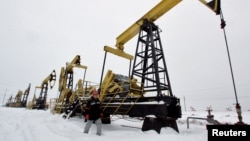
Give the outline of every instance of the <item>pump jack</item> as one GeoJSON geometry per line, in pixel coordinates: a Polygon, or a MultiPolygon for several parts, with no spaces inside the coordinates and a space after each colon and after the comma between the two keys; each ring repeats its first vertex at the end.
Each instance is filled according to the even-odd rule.
{"type": "Polygon", "coordinates": [[[28,95],[29,97],[30,88],[31,84],[30,83],[28,87],[24,92],[20,90],[17,92],[17,94],[13,100],[12,96],[10,97],[6,105],[8,107],[26,107],[27,103],[28,95]]]}
{"type": "MultiPolygon", "coordinates": [[[[65,69],[63,66],[61,69],[59,81],[59,85],[58,89],[60,93],[59,97],[56,102],[55,107],[55,109],[56,113],[60,113],[65,112],[67,113],[66,109],[68,108],[71,103],[70,101],[70,97],[74,95],[73,84],[73,80],[74,76],[73,71],[74,73],[73,68],[79,68],[84,69],[84,77],[85,77],[87,66],[85,66],[81,65],[81,59],[80,55],[76,55],[71,62],[67,63],[65,69]]],[[[81,79],[80,81],[85,81],[81,79]]]]}
{"type": "MultiPolygon", "coordinates": [[[[116,38],[116,49],[108,46],[104,46],[105,53],[101,79],[99,88],[100,96],[99,98],[102,103],[104,111],[104,116],[102,120],[104,124],[111,122],[110,117],[112,115],[127,115],[131,117],[139,117],[144,120],[143,124],[142,131],[155,130],[159,133],[162,127],[170,127],[179,132],[176,121],[182,115],[181,111],[180,100],[173,94],[171,86],[160,37],[160,32],[159,27],[153,23],[156,20],[183,0],[163,0],[159,3],[142,17],[116,38]],[[109,69],[103,78],[103,73],[105,65],[107,52],[111,53],[120,57],[130,60],[130,64],[133,59],[133,63],[132,70],[129,65],[129,76],[114,73],[109,69]],[[134,36],[139,34],[136,48],[135,57],[129,54],[124,51],[124,44],[134,37],[134,36]],[[153,94],[156,96],[148,96],[147,93],[153,94]]],[[[207,4],[207,6],[213,5],[220,6],[213,2],[207,4]]],[[[218,9],[214,8],[217,15],[218,13],[218,9]]],[[[217,2],[220,0],[214,0],[217,2]]]]}
{"type": "Polygon", "coordinates": [[[31,84],[29,84],[28,88],[24,91],[21,103],[21,107],[26,107],[27,106],[27,102],[30,90],[31,84]]]}
{"type": "MultiPolygon", "coordinates": [[[[36,101],[32,107],[34,109],[47,109],[47,105],[46,103],[47,99],[47,95],[48,87],[50,84],[50,89],[52,89],[54,87],[56,79],[56,73],[54,69],[51,74],[50,74],[43,80],[41,85],[40,86],[36,86],[35,92],[37,88],[42,89],[40,90],[40,94],[39,96],[36,100],[36,101]]],[[[35,98],[35,93],[34,96],[35,98]]]]}
{"type": "Polygon", "coordinates": [[[144,131],[153,129],[160,133],[161,127],[170,127],[179,132],[176,121],[176,119],[181,117],[181,108],[179,99],[173,95],[171,88],[170,80],[168,74],[165,60],[158,27],[154,23],[158,18],[182,1],[180,0],[163,0],[159,3],[135,23],[126,30],[119,36],[116,39],[116,45],[117,49],[107,46],[104,47],[105,52],[106,51],[127,59],[132,60],[133,56],[124,52],[124,44],[139,33],[136,51],[132,69],[132,74],[127,77],[125,76],[121,79],[117,79],[117,75],[109,71],[106,75],[100,86],[101,90],[100,96],[104,109],[104,118],[114,114],[127,115],[131,117],[140,117],[144,118],[144,121],[142,129],[144,131]],[[147,93],[152,93],[156,96],[147,96],[147,93]],[[117,98],[113,95],[119,95],[119,98],[117,98]],[[118,105],[117,102],[121,102],[118,105]]]}

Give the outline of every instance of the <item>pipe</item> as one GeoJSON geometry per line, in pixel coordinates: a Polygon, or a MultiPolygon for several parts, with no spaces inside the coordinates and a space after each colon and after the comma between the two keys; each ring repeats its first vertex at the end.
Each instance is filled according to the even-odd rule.
{"type": "Polygon", "coordinates": [[[187,128],[189,128],[189,119],[195,119],[206,120],[207,122],[207,118],[194,117],[187,117],[187,128]]]}

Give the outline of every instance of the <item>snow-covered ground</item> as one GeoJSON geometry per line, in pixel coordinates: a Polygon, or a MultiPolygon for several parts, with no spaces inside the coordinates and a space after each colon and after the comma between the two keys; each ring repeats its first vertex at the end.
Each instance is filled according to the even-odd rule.
{"type": "MultiPolygon", "coordinates": [[[[109,141],[130,141],[134,140],[139,141],[165,140],[192,141],[207,141],[207,131],[206,126],[208,123],[204,120],[193,119],[189,119],[189,128],[187,128],[187,117],[195,117],[206,118],[207,114],[208,114],[206,110],[202,111],[183,111],[182,116],[177,122],[179,130],[179,134],[171,128],[162,128],[160,134],[153,130],[145,131],[146,132],[141,131],[143,121],[136,119],[128,118],[124,118],[117,116],[113,116],[112,119],[111,124],[103,124],[103,136],[95,136],[96,128],[94,124],[91,128],[89,134],[84,134],[83,130],[85,123],[83,118],[78,116],[67,119],[62,118],[62,115],[58,114],[53,114],[48,110],[32,110],[21,108],[0,107],[0,140],[3,141],[96,141],[100,140],[104,141],[108,140],[109,141]],[[125,127],[130,126],[132,127],[125,127]]],[[[236,112],[234,111],[211,111],[212,115],[214,115],[214,119],[220,122],[225,123],[236,123],[238,120],[236,112]]],[[[243,111],[242,114],[243,120],[246,124],[250,124],[250,111],[243,111]]]]}

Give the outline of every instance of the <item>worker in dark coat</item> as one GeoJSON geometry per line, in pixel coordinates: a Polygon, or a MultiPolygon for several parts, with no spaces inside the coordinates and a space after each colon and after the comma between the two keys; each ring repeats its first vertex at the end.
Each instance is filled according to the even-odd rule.
{"type": "Polygon", "coordinates": [[[99,95],[97,90],[95,90],[92,92],[92,96],[88,99],[85,109],[85,119],[87,122],[84,129],[84,133],[88,133],[90,128],[94,122],[96,124],[97,128],[96,134],[100,136],[102,132],[102,123],[101,119],[103,115],[103,113],[101,105],[99,98],[99,95]]]}

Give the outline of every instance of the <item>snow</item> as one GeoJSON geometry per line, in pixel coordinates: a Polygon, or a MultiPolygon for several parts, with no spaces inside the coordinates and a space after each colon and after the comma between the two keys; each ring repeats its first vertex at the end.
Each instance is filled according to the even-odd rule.
{"type": "MultiPolygon", "coordinates": [[[[171,128],[167,127],[162,128],[159,135],[155,130],[143,131],[141,129],[143,121],[138,119],[121,116],[116,115],[111,118],[111,124],[103,124],[103,132],[102,136],[96,136],[96,129],[95,125],[92,125],[89,134],[84,134],[83,129],[85,124],[84,120],[81,116],[77,116],[67,119],[62,118],[62,114],[54,114],[49,111],[51,110],[33,110],[22,108],[0,107],[0,140],[3,141],[86,141],[96,141],[100,140],[117,141],[130,141],[137,140],[135,141],[160,140],[167,140],[194,141],[207,141],[207,131],[206,126],[208,123],[204,120],[193,119],[189,119],[189,129],[187,126],[187,117],[193,117],[206,118],[208,114],[206,110],[202,111],[183,111],[182,116],[177,122],[179,133],[171,128]]],[[[211,114],[214,115],[214,119],[220,122],[225,123],[235,123],[238,121],[237,114],[234,110],[230,111],[212,111],[211,114]]],[[[250,111],[242,111],[243,122],[249,125],[250,121],[250,111]]]]}

